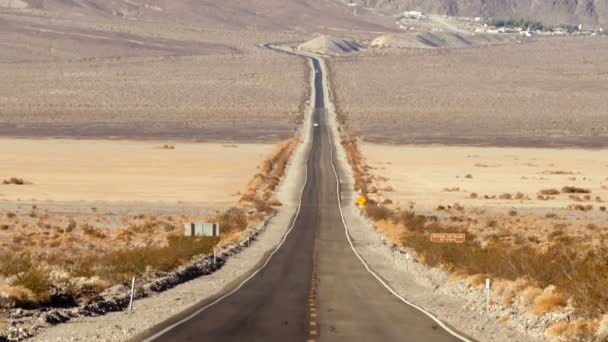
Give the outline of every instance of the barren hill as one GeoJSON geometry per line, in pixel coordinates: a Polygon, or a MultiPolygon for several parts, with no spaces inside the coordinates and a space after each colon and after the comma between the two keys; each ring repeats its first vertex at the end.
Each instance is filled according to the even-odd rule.
{"type": "Polygon", "coordinates": [[[356,52],[363,48],[357,41],[345,38],[338,38],[326,35],[321,35],[298,46],[298,49],[305,51],[327,55],[333,55],[356,52]]]}
{"type": "Polygon", "coordinates": [[[491,45],[510,42],[514,41],[514,37],[509,35],[497,35],[485,34],[467,35],[451,32],[425,32],[421,33],[413,33],[389,34],[381,36],[375,39],[370,43],[370,47],[375,48],[442,48],[463,47],[483,45],[491,45]]]}
{"type": "Polygon", "coordinates": [[[418,10],[430,13],[451,15],[455,16],[517,18],[537,20],[547,24],[577,24],[581,23],[588,24],[608,24],[608,1],[604,0],[484,0],[357,0],[356,2],[366,6],[389,11],[418,10]]]}

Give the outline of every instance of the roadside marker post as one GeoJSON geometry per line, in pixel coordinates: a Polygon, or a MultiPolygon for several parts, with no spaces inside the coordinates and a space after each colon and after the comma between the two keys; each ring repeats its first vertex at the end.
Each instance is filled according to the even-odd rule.
{"type": "Polygon", "coordinates": [[[408,253],[406,253],[406,272],[409,272],[409,266],[410,258],[410,254],[408,253]]]}
{"type": "Polygon", "coordinates": [[[489,313],[490,305],[490,279],[488,278],[486,278],[485,294],[486,296],[486,311],[487,315],[489,313]]]}
{"type": "Polygon", "coordinates": [[[213,264],[215,267],[216,263],[216,257],[217,259],[216,253],[216,249],[214,245],[213,250],[213,264]]]}
{"type": "Polygon", "coordinates": [[[135,289],[135,275],[132,279],[132,284],[130,296],[129,311],[129,313],[131,313],[133,308],[134,293],[135,289]]]}

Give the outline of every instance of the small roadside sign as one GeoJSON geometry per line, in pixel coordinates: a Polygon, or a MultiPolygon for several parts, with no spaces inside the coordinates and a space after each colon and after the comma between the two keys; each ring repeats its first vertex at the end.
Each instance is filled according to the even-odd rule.
{"type": "Polygon", "coordinates": [[[366,202],[367,201],[365,197],[361,195],[360,194],[357,198],[357,202],[360,208],[363,208],[366,202]]]}
{"type": "Polygon", "coordinates": [[[431,234],[431,242],[436,243],[464,243],[466,240],[466,235],[462,233],[435,233],[431,234]]]}

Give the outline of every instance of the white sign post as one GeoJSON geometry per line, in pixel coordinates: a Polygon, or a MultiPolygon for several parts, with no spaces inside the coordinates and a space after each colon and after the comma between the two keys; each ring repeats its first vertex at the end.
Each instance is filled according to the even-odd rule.
{"type": "Polygon", "coordinates": [[[406,253],[406,272],[409,272],[409,265],[410,259],[411,257],[409,253],[406,253]]]}
{"type": "Polygon", "coordinates": [[[213,264],[215,267],[216,263],[216,249],[217,248],[213,247],[213,264]]]}
{"type": "Polygon", "coordinates": [[[490,305],[490,279],[488,278],[486,278],[486,285],[485,289],[486,301],[486,313],[489,313],[490,305]]]}
{"type": "Polygon", "coordinates": [[[135,287],[135,275],[132,279],[132,284],[130,296],[129,311],[129,313],[131,313],[133,308],[133,303],[135,287]]]}

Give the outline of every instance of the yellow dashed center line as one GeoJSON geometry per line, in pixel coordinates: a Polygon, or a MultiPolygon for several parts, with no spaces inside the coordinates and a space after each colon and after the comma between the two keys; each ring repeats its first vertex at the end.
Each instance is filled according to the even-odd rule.
{"type": "Polygon", "coordinates": [[[318,333],[317,328],[317,320],[316,297],[316,282],[315,280],[317,276],[316,271],[316,263],[313,262],[313,267],[311,279],[311,284],[309,294],[309,299],[308,299],[310,319],[309,324],[309,337],[306,342],[316,342],[316,337],[318,333]]]}

